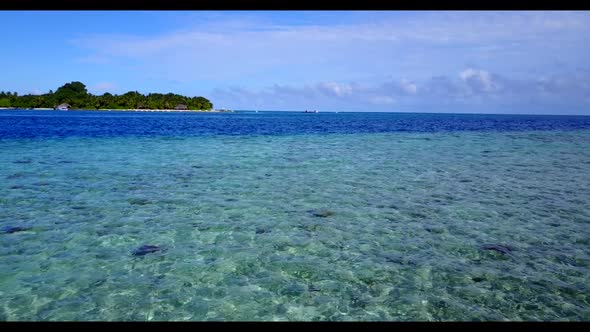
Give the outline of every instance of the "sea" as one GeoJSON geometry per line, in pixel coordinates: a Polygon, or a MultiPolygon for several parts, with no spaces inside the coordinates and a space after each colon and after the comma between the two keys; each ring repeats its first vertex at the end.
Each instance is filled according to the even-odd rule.
{"type": "Polygon", "coordinates": [[[166,113],[97,111],[28,111],[1,110],[0,119],[0,321],[590,321],[590,116],[394,113],[306,113],[298,112],[166,113]]]}

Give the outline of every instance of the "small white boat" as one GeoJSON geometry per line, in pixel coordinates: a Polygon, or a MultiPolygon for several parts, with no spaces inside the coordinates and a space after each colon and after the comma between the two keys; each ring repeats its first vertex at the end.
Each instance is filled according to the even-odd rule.
{"type": "Polygon", "coordinates": [[[55,110],[66,111],[70,109],[71,107],[70,105],[66,103],[63,103],[59,105],[54,108],[55,110]]]}

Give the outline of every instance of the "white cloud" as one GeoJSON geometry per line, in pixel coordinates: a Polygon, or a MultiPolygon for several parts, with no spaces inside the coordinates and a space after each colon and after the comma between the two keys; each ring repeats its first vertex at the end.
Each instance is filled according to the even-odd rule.
{"type": "Polygon", "coordinates": [[[335,82],[329,82],[325,83],[322,83],[318,84],[318,88],[329,95],[331,95],[339,97],[347,96],[352,94],[352,88],[350,85],[346,84],[339,84],[335,82]]]}
{"type": "Polygon", "coordinates": [[[406,79],[402,79],[401,83],[400,84],[403,91],[408,94],[413,95],[417,93],[417,85],[414,83],[406,79]]]}
{"type": "Polygon", "coordinates": [[[399,80],[393,80],[385,82],[380,85],[376,85],[374,84],[372,88],[368,88],[368,90],[373,90],[377,91],[382,94],[386,95],[406,96],[410,96],[414,95],[418,93],[418,87],[417,83],[405,78],[399,80]]]}
{"type": "Polygon", "coordinates": [[[590,105],[590,70],[582,70],[541,78],[523,79],[507,78],[483,69],[465,68],[454,77],[442,76],[435,76],[420,83],[405,78],[371,85],[355,83],[323,82],[299,86],[276,85],[257,91],[241,88],[217,89],[213,95],[214,99],[226,104],[236,103],[230,107],[253,105],[261,109],[274,109],[293,110],[304,109],[312,105],[319,108],[365,110],[364,106],[371,105],[386,107],[393,104],[401,106],[426,104],[435,106],[448,105],[486,105],[493,108],[493,102],[501,101],[503,105],[522,105],[526,100],[527,106],[542,106],[548,103],[555,105],[561,103],[576,102],[586,105],[590,105]]]}
{"type": "Polygon", "coordinates": [[[492,79],[492,77],[488,71],[483,70],[479,69],[467,68],[459,73],[460,78],[464,82],[472,89],[477,91],[490,92],[495,91],[499,89],[500,85],[492,79]]]}

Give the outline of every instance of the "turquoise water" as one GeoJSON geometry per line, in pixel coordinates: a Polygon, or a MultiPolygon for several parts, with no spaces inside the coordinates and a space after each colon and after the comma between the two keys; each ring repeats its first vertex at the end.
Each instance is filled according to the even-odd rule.
{"type": "Polygon", "coordinates": [[[22,227],[22,231],[0,233],[0,320],[277,321],[356,321],[590,320],[590,130],[538,131],[322,134],[259,136],[54,137],[0,140],[0,227],[22,227]],[[134,257],[132,251],[145,244],[161,246],[162,251],[134,257]],[[507,253],[485,250],[483,246],[495,244],[511,248],[507,253]]]}

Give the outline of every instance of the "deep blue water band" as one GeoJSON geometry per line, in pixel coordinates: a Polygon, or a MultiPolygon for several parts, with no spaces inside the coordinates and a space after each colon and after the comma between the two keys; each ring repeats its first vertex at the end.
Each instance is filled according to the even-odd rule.
{"type": "Polygon", "coordinates": [[[310,114],[286,112],[266,112],[204,113],[176,113],[81,111],[56,112],[52,111],[0,111],[0,139],[58,137],[172,136],[177,137],[223,135],[288,135],[410,132],[487,131],[569,130],[590,129],[590,117],[586,116],[447,114],[387,113],[328,113],[310,114]]]}

